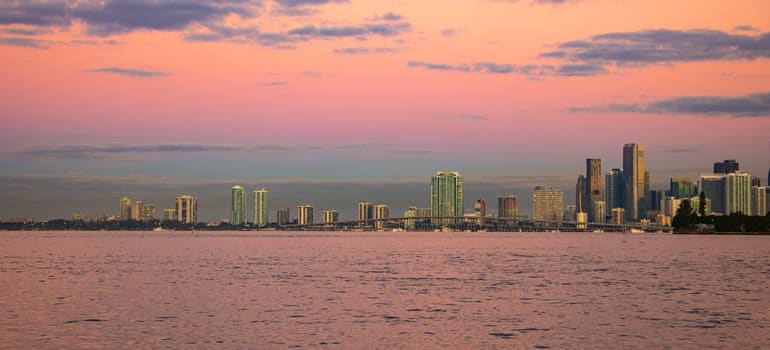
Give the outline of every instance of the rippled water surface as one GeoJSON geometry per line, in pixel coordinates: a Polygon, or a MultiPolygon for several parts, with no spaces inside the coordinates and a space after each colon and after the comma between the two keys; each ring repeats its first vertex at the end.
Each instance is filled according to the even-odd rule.
{"type": "Polygon", "coordinates": [[[147,348],[284,349],[313,348],[346,349],[451,349],[689,348],[770,349],[770,237],[535,233],[248,233],[0,232],[0,348],[70,348],[89,349],[147,348]]]}

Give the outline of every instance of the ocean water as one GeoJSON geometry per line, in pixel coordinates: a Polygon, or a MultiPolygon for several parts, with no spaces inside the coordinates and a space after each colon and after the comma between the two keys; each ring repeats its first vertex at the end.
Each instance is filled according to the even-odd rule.
{"type": "Polygon", "coordinates": [[[442,349],[770,349],[770,237],[575,233],[392,233],[212,232],[208,233],[92,232],[0,232],[0,348],[19,349],[442,349]]]}

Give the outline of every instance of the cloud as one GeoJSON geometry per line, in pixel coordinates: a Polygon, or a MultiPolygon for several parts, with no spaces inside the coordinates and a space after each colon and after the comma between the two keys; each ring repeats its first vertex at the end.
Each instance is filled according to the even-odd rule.
{"type": "Polygon", "coordinates": [[[657,146],[655,150],[656,152],[677,154],[684,153],[694,153],[703,152],[703,150],[695,148],[678,146],[672,146],[660,145],[662,146],[657,146]]]}
{"type": "Polygon", "coordinates": [[[30,48],[37,49],[47,49],[48,47],[47,42],[31,38],[21,37],[0,37],[0,45],[9,46],[14,46],[30,48]]]}
{"type": "Polygon", "coordinates": [[[376,16],[372,19],[378,21],[400,21],[404,20],[404,17],[400,15],[390,12],[389,12],[380,16],[376,16]]]}
{"type": "Polygon", "coordinates": [[[735,32],[736,31],[743,31],[756,32],[760,31],[759,29],[750,25],[741,25],[734,27],[735,32]]]}
{"type": "Polygon", "coordinates": [[[445,37],[452,37],[456,34],[456,30],[452,28],[448,28],[441,31],[440,34],[445,37]]]}
{"type": "Polygon", "coordinates": [[[556,71],[556,75],[565,76],[591,76],[603,74],[607,73],[607,70],[603,67],[599,65],[587,64],[565,64],[558,67],[556,71]]]}
{"type": "Polygon", "coordinates": [[[8,34],[17,35],[30,36],[34,36],[51,33],[51,31],[47,29],[43,28],[8,28],[0,30],[0,32],[8,34]]]}
{"type": "Polygon", "coordinates": [[[169,74],[163,71],[147,70],[130,68],[114,67],[105,67],[101,68],[97,68],[86,71],[88,72],[95,73],[103,73],[114,74],[132,77],[145,78],[150,78],[168,76],[169,74]]]}
{"type": "Polygon", "coordinates": [[[557,45],[556,50],[542,53],[539,57],[564,59],[573,63],[600,66],[614,65],[621,67],[648,66],[646,65],[680,62],[750,60],[770,58],[770,33],[751,35],[731,34],[714,30],[697,29],[684,31],[680,30],[657,29],[632,32],[619,32],[596,35],[587,39],[564,42],[557,45]]]}
{"type": "Polygon", "coordinates": [[[597,65],[583,64],[565,64],[560,66],[546,65],[518,65],[503,63],[488,62],[484,61],[480,62],[456,64],[435,63],[420,61],[409,61],[406,66],[429,70],[453,72],[481,73],[492,74],[516,74],[525,75],[530,77],[553,76],[575,77],[576,76],[591,76],[606,73],[606,70],[602,67],[597,65]]]}
{"type": "Polygon", "coordinates": [[[287,32],[288,35],[307,38],[314,37],[326,38],[341,37],[351,37],[368,35],[393,36],[407,32],[411,30],[411,25],[407,22],[399,22],[397,23],[390,23],[368,24],[353,26],[321,26],[309,25],[302,27],[292,29],[287,32]]]}
{"type": "Polygon", "coordinates": [[[257,86],[267,87],[280,86],[284,86],[288,85],[288,82],[282,81],[269,81],[271,82],[267,82],[257,83],[257,86]]]}
{"type": "Polygon", "coordinates": [[[13,24],[20,24],[38,26],[70,26],[69,9],[68,1],[36,1],[14,0],[8,0],[0,2],[0,25],[13,24]]]}
{"type": "Polygon", "coordinates": [[[482,121],[487,121],[488,117],[481,115],[475,115],[471,114],[473,115],[458,115],[442,116],[434,118],[437,120],[461,120],[482,121]]]}
{"type": "Polygon", "coordinates": [[[763,92],[740,96],[687,96],[663,99],[649,103],[625,104],[613,104],[597,107],[581,107],[569,109],[573,112],[609,112],[655,114],[677,114],[709,116],[713,117],[726,116],[738,118],[743,117],[770,117],[770,92],[763,92]]]}
{"type": "Polygon", "coordinates": [[[373,54],[390,53],[398,51],[394,48],[382,47],[370,48],[360,47],[347,47],[341,48],[334,49],[333,53],[348,55],[356,55],[373,54]]]}
{"type": "Polygon", "coordinates": [[[281,6],[290,7],[308,6],[329,4],[332,3],[342,3],[349,2],[346,0],[275,0],[276,3],[281,6]]]}
{"type": "Polygon", "coordinates": [[[307,70],[309,71],[305,71],[301,72],[302,75],[307,77],[314,78],[319,78],[323,76],[323,73],[317,71],[307,70]]]}

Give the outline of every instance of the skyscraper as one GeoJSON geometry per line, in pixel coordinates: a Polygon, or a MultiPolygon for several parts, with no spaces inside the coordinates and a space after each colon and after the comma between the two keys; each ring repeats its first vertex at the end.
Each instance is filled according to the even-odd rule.
{"type": "Polygon", "coordinates": [[[699,194],[697,185],[688,178],[670,178],[670,195],[678,199],[690,198],[699,194]]]}
{"type": "Polygon", "coordinates": [[[123,221],[132,219],[131,218],[131,212],[132,200],[129,198],[124,196],[120,200],[120,220],[124,220],[123,221]]]}
{"type": "Polygon", "coordinates": [[[624,186],[625,212],[627,220],[632,221],[638,221],[642,214],[645,192],[647,186],[645,182],[645,158],[643,146],[633,143],[624,145],[623,151],[623,164],[624,186]]]}
{"type": "Polygon", "coordinates": [[[578,177],[576,183],[576,198],[575,202],[577,213],[583,213],[587,212],[588,199],[587,192],[587,184],[585,176],[581,174],[578,177]]]}
{"type": "Polygon", "coordinates": [[[313,215],[313,208],[311,205],[303,204],[297,207],[298,211],[298,225],[312,224],[314,222],[313,215]]]}
{"type": "Polygon", "coordinates": [[[474,212],[476,216],[478,219],[478,223],[481,227],[485,225],[486,213],[486,205],[485,201],[481,198],[476,201],[476,202],[474,206],[474,212]]]}
{"type": "Polygon", "coordinates": [[[458,217],[462,217],[464,212],[463,201],[463,179],[459,172],[438,172],[432,177],[431,188],[431,212],[433,217],[439,217],[443,218],[431,220],[434,225],[446,225],[459,223],[458,217]]]}
{"type": "Polygon", "coordinates": [[[281,208],[277,210],[276,216],[276,220],[279,226],[280,225],[286,225],[290,223],[291,221],[290,212],[290,208],[281,208]]]}
{"type": "Polygon", "coordinates": [[[141,215],[144,209],[144,206],[142,201],[135,201],[131,207],[131,212],[130,214],[131,220],[138,221],[142,220],[141,219],[141,215]]]}
{"type": "Polygon", "coordinates": [[[593,212],[595,216],[593,222],[598,223],[606,223],[606,216],[607,211],[606,206],[606,202],[604,201],[597,201],[593,203],[593,212]]]}
{"type": "Polygon", "coordinates": [[[706,216],[712,213],[725,214],[725,176],[720,174],[716,175],[701,175],[700,188],[708,199],[710,199],[711,207],[711,212],[707,212],[706,216]]]}
{"type": "Polygon", "coordinates": [[[766,215],[768,211],[767,204],[767,187],[760,186],[752,187],[751,194],[751,205],[752,211],[751,215],[758,216],[762,216],[766,215]]]}
{"type": "Polygon", "coordinates": [[[513,195],[498,196],[498,217],[506,219],[516,219],[518,214],[517,196],[513,195]]]}
{"type": "Polygon", "coordinates": [[[234,185],[231,190],[231,218],[230,223],[235,226],[240,226],[246,224],[246,206],[245,193],[244,188],[238,185],[234,185]]]}
{"type": "Polygon", "coordinates": [[[373,219],[374,217],[374,207],[370,202],[362,201],[358,203],[358,221],[368,221],[373,219]]]}
{"type": "Polygon", "coordinates": [[[588,217],[591,222],[604,222],[604,213],[597,213],[593,210],[597,207],[595,202],[604,201],[602,182],[601,159],[586,159],[586,193],[588,208],[587,207],[588,217]]]}
{"type": "Polygon", "coordinates": [[[389,218],[389,206],[385,204],[379,204],[374,206],[374,214],[375,212],[374,219],[376,220],[375,224],[376,230],[380,230],[384,229],[386,220],[389,218]]]}
{"type": "Polygon", "coordinates": [[[266,226],[268,222],[268,192],[265,188],[261,188],[253,191],[253,216],[254,214],[253,221],[254,225],[258,227],[266,226]]]}
{"type": "Polygon", "coordinates": [[[625,204],[624,197],[624,191],[625,193],[623,171],[617,168],[612,170],[605,175],[605,184],[606,204],[608,212],[615,208],[623,208],[625,204]]]}
{"type": "Polygon", "coordinates": [[[187,194],[176,198],[176,205],[177,221],[183,223],[189,224],[193,224],[197,223],[197,198],[187,194]]]}
{"type": "Polygon", "coordinates": [[[547,188],[540,186],[534,187],[533,198],[533,219],[536,221],[561,221],[563,217],[564,206],[563,201],[563,190],[556,188],[547,188]]]}
{"type": "Polygon", "coordinates": [[[167,208],[163,210],[163,220],[166,221],[176,221],[178,220],[177,213],[175,208],[167,208]]]}
{"type": "Polygon", "coordinates": [[[734,159],[730,160],[725,160],[722,162],[715,162],[713,166],[713,174],[727,174],[735,172],[740,170],[739,163],[734,159]]]}
{"type": "Polygon", "coordinates": [[[323,210],[324,223],[326,224],[330,224],[335,223],[339,221],[339,215],[337,211],[335,210],[325,210],[324,212],[323,210]]]}
{"type": "Polygon", "coordinates": [[[151,204],[143,204],[141,214],[139,219],[142,221],[150,221],[155,219],[156,211],[155,205],[151,204]]]}
{"type": "Polygon", "coordinates": [[[725,193],[724,191],[725,214],[740,213],[750,215],[751,211],[751,175],[749,174],[738,171],[726,175],[724,179],[725,193]]]}

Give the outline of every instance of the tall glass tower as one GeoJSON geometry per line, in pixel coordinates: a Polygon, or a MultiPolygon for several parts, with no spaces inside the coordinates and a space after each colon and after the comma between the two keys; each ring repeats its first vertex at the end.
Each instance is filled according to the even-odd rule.
{"type": "Polygon", "coordinates": [[[232,187],[231,212],[231,224],[238,226],[246,224],[246,205],[245,194],[244,189],[240,186],[237,185],[232,187]]]}
{"type": "Polygon", "coordinates": [[[268,192],[265,188],[261,188],[253,191],[253,211],[254,215],[253,220],[254,225],[259,227],[266,226],[268,222],[268,192]]]}
{"type": "Polygon", "coordinates": [[[430,191],[431,199],[431,215],[438,218],[432,219],[432,225],[443,225],[456,224],[460,222],[459,217],[463,216],[464,211],[463,202],[463,179],[459,172],[437,172],[432,178],[430,191]]]}
{"type": "Polygon", "coordinates": [[[606,205],[608,213],[611,213],[613,208],[624,208],[625,203],[624,200],[624,183],[623,170],[615,168],[613,169],[605,175],[605,183],[606,205]]]}
{"type": "Polygon", "coordinates": [[[594,159],[590,158],[586,160],[586,194],[588,205],[584,210],[588,213],[588,217],[591,222],[604,222],[605,213],[596,213],[597,204],[595,203],[604,201],[604,197],[602,185],[602,180],[601,159],[594,159]]]}
{"type": "Polygon", "coordinates": [[[644,201],[646,185],[644,148],[640,145],[633,143],[623,145],[623,171],[625,191],[624,192],[626,220],[631,221],[638,221],[643,211],[642,205],[644,201]]]}

